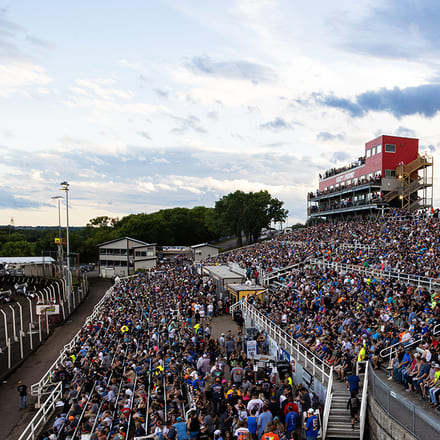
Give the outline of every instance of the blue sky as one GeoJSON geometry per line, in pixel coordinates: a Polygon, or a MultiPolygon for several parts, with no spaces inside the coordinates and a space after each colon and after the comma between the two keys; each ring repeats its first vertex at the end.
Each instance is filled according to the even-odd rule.
{"type": "Polygon", "coordinates": [[[80,225],[101,214],[115,217],[179,206],[213,206],[216,200],[234,190],[257,191],[264,188],[286,203],[290,223],[306,220],[306,193],[317,188],[319,171],[351,161],[362,155],[365,142],[381,134],[393,134],[420,138],[421,151],[428,150],[435,155],[439,147],[440,75],[440,9],[434,1],[291,1],[275,0],[231,1],[69,1],[0,1],[0,224],[8,224],[12,216],[16,225],[55,225],[58,221],[56,206],[51,197],[59,194],[59,182],[66,180],[70,182],[71,224],[80,225]]]}

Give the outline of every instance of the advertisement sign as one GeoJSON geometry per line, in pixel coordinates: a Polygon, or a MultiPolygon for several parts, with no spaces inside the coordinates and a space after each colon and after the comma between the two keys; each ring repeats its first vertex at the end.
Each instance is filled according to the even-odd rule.
{"type": "Polygon", "coordinates": [[[60,312],[60,306],[58,305],[36,305],[36,314],[39,315],[43,314],[44,313],[49,316],[52,315],[58,315],[60,312]]]}
{"type": "Polygon", "coordinates": [[[252,340],[248,340],[250,341],[247,341],[247,357],[250,358],[254,358],[255,355],[257,355],[257,341],[252,340]]]}

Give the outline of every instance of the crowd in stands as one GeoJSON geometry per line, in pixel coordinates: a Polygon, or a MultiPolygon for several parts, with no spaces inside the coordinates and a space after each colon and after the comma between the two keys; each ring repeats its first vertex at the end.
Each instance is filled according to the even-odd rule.
{"type": "MultiPolygon", "coordinates": [[[[275,433],[282,438],[298,438],[302,427],[302,409],[309,412],[304,421],[311,436],[316,436],[320,426],[312,422],[317,419],[313,412],[320,404],[302,386],[294,387],[290,378],[277,385],[264,370],[257,382],[252,362],[245,355],[244,338],[242,332],[222,334],[219,338],[212,338],[211,319],[228,311],[229,301],[216,298],[214,282],[203,282],[192,263],[161,267],[148,273],[120,281],[103,304],[100,313],[83,327],[76,344],[65,361],[53,372],[52,381],[62,383],[64,405],[52,426],[41,438],[46,439],[75,439],[88,437],[99,440],[120,440],[149,435],[156,440],[183,440],[244,439],[249,433],[256,440],[266,440],[265,433],[275,433]]],[[[265,349],[264,338],[257,337],[261,350],[265,349]]]]}
{"type": "MultiPolygon", "coordinates": [[[[319,407],[306,390],[287,381],[276,387],[267,375],[256,382],[251,361],[244,354],[243,335],[230,333],[217,339],[212,337],[211,317],[228,311],[229,301],[217,299],[214,282],[205,282],[191,263],[181,263],[174,266],[161,266],[149,273],[121,281],[104,303],[98,316],[87,323],[69,357],[53,374],[53,382],[62,382],[64,407],[45,438],[56,439],[79,438],[90,433],[92,439],[123,439],[152,434],[159,440],[223,440],[250,435],[255,440],[263,438],[266,431],[282,437],[298,438],[303,425],[301,413],[319,407]]],[[[248,277],[256,279],[289,266],[297,265],[278,277],[277,290],[248,299],[253,305],[326,363],[334,366],[338,379],[344,381],[356,362],[370,359],[374,369],[383,365],[381,350],[396,345],[388,365],[390,377],[402,382],[409,392],[419,392],[434,405],[439,405],[440,383],[440,346],[432,331],[440,321],[440,309],[437,292],[426,287],[415,287],[386,275],[405,272],[438,280],[440,272],[440,239],[438,214],[414,214],[396,211],[385,217],[350,220],[323,224],[291,232],[268,241],[207,259],[204,264],[235,263],[245,268],[248,277]],[[353,270],[337,271],[327,264],[336,262],[379,271],[372,276],[353,270]],[[319,266],[312,258],[325,263],[319,266]]],[[[315,428],[309,423],[312,435],[315,428]]]]}
{"type": "Polygon", "coordinates": [[[306,263],[300,268],[296,267],[279,277],[278,289],[262,298],[249,300],[262,312],[327,363],[334,366],[341,381],[356,361],[370,359],[374,368],[380,368],[382,350],[393,345],[397,349],[387,351],[393,358],[390,368],[396,378],[404,383],[408,391],[419,391],[435,405],[439,404],[440,373],[436,366],[440,361],[439,339],[433,336],[433,331],[440,322],[440,290],[412,286],[399,280],[398,274],[407,274],[425,281],[439,282],[440,272],[440,235],[438,211],[412,213],[398,210],[385,217],[357,219],[326,223],[296,231],[267,242],[219,256],[218,260],[253,267],[262,274],[301,262],[306,263]],[[408,344],[412,356],[410,364],[401,361],[408,344]],[[332,262],[346,265],[344,273],[332,268],[332,262]],[[415,374],[415,386],[410,383],[415,374]],[[319,266],[313,258],[323,262],[319,266]],[[421,357],[418,361],[416,347],[421,357]]]}
{"type": "MultiPolygon", "coordinates": [[[[376,184],[380,184],[382,178],[380,173],[370,177],[363,176],[358,179],[353,179],[348,181],[342,182],[338,185],[328,189],[321,191],[317,190],[314,192],[308,192],[308,198],[311,199],[324,195],[342,191],[350,188],[354,188],[369,183],[376,184]]],[[[375,195],[380,197],[380,193],[375,195]]]]}
{"type": "Polygon", "coordinates": [[[357,161],[352,163],[347,166],[342,167],[338,168],[332,168],[326,171],[325,171],[323,175],[319,175],[320,179],[325,179],[327,178],[349,170],[360,166],[364,164],[365,164],[365,157],[363,156],[359,157],[357,161]]]}

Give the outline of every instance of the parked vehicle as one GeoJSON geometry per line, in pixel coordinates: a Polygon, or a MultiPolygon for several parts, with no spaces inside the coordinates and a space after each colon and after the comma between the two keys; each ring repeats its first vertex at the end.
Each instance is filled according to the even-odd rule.
{"type": "Polygon", "coordinates": [[[22,295],[26,296],[27,289],[28,285],[27,282],[22,284],[15,283],[14,287],[16,295],[22,295]]]}
{"type": "Polygon", "coordinates": [[[11,302],[15,300],[12,297],[12,293],[9,289],[8,291],[0,291],[0,304],[6,304],[11,302]]]}

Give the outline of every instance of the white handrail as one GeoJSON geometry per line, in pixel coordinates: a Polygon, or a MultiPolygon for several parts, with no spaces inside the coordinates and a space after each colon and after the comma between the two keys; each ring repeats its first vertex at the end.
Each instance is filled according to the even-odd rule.
{"type": "Polygon", "coordinates": [[[266,332],[270,336],[277,342],[280,347],[290,352],[291,355],[298,360],[302,360],[304,362],[301,362],[306,369],[310,365],[313,369],[313,376],[316,376],[316,369],[321,376],[322,383],[324,384],[329,381],[331,367],[324,362],[305,346],[301,344],[277,325],[271,321],[259,311],[245,301],[239,303],[241,308],[254,322],[257,322],[266,332]]]}
{"type": "Polygon", "coordinates": [[[368,385],[368,379],[369,362],[366,362],[364,381],[363,385],[362,394],[362,398],[360,412],[360,440],[363,440],[366,420],[367,401],[368,385]]]}
{"type": "Polygon", "coordinates": [[[328,426],[328,422],[333,394],[333,367],[332,365],[330,372],[329,380],[328,383],[326,396],[324,409],[323,414],[323,424],[322,422],[323,427],[322,431],[323,431],[322,439],[326,439],[326,435],[328,426]]]}
{"type": "Polygon", "coordinates": [[[56,402],[62,399],[62,384],[63,383],[59,382],[39,410],[32,419],[23,432],[20,436],[18,440],[32,440],[36,439],[39,432],[50,418],[56,407],[56,402]]]}
{"type": "MultiPolygon", "coordinates": [[[[399,345],[403,345],[401,341],[398,342],[390,346],[384,348],[380,351],[379,355],[383,358],[387,357],[389,355],[391,361],[391,357],[393,352],[399,345]]],[[[418,339],[405,344],[404,346],[406,347],[410,347],[419,343],[423,340],[423,336],[418,339]]],[[[434,327],[432,331],[432,335],[436,335],[436,334],[440,333],[440,323],[435,326],[434,327]]]]}
{"type": "MultiPolygon", "coordinates": [[[[69,343],[65,345],[61,351],[59,356],[49,368],[39,381],[31,386],[31,395],[38,396],[37,406],[40,406],[41,402],[41,396],[44,394],[48,394],[44,391],[46,386],[52,383],[52,376],[58,365],[62,363],[66,359],[68,351],[69,353],[75,345],[80,336],[83,329],[81,328],[75,335],[69,343]]],[[[100,308],[103,303],[113,292],[113,285],[105,294],[98,303],[94,306],[92,314],[86,319],[85,323],[87,323],[94,319],[100,310],[100,308]]]]}
{"type": "Polygon", "coordinates": [[[383,270],[366,268],[361,266],[353,265],[342,263],[330,262],[317,258],[310,260],[310,263],[322,266],[331,267],[340,270],[361,273],[365,275],[371,275],[379,277],[404,281],[413,285],[429,287],[429,289],[433,289],[440,290],[440,283],[431,278],[420,276],[415,276],[404,273],[387,271],[383,270]]]}

